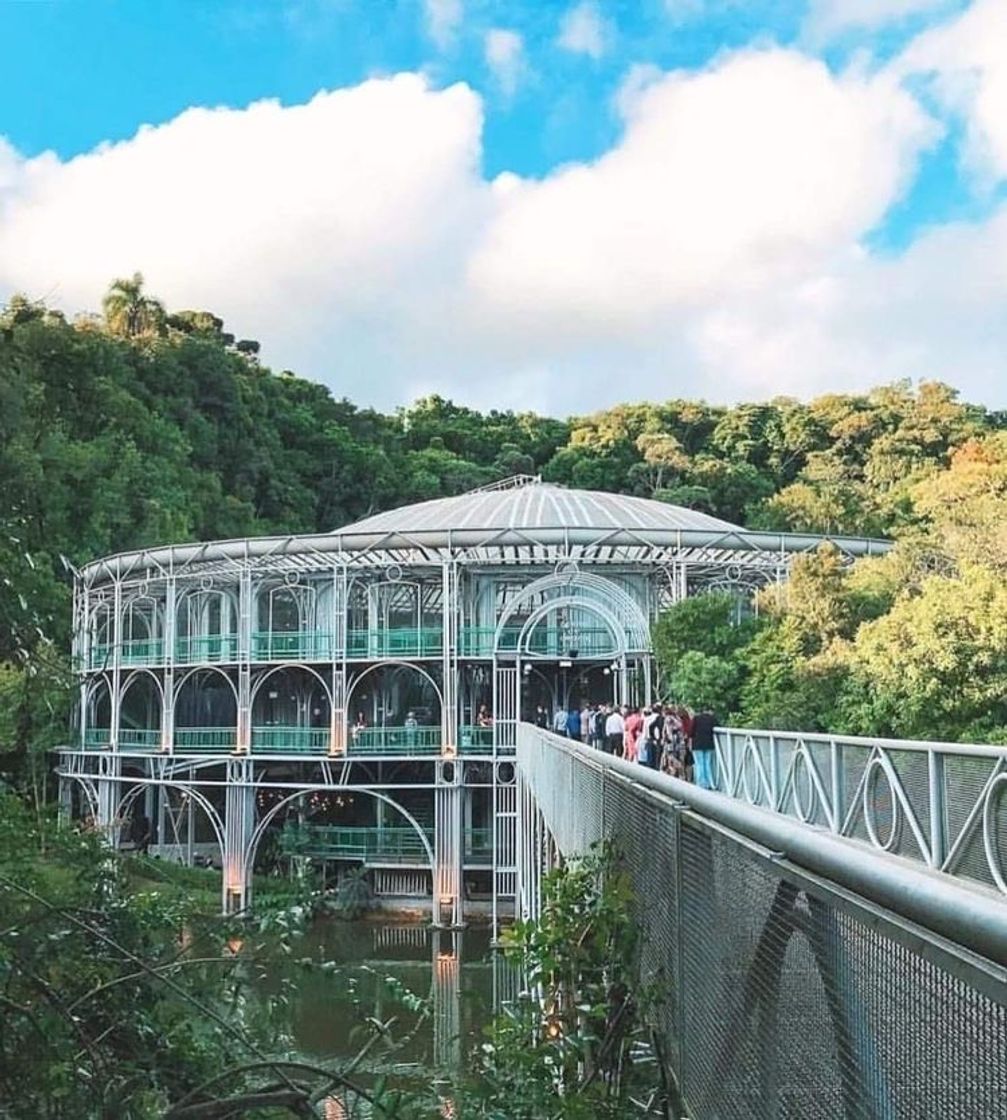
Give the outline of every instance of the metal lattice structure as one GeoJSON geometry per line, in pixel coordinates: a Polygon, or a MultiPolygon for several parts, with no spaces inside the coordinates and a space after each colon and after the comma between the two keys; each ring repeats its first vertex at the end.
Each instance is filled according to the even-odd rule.
{"type": "Polygon", "coordinates": [[[732,796],[869,844],[873,849],[921,862],[934,870],[977,882],[1007,895],[1007,751],[1006,747],[722,728],[716,731],[719,788],[732,796]]]}
{"type": "MultiPolygon", "coordinates": [[[[535,914],[541,870],[562,857],[575,856],[603,837],[614,841],[633,884],[644,940],[642,977],[663,992],[659,1023],[680,1095],[691,1120],[935,1120],[1003,1120],[1007,1115],[1007,906],[996,893],[970,880],[892,854],[884,845],[848,838],[786,814],[786,766],[779,767],[776,807],[761,807],[741,798],[710,792],[525,726],[519,735],[520,903],[525,914],[535,914]]],[[[721,731],[721,751],[729,763],[732,750],[721,731]]]]}
{"type": "MultiPolygon", "coordinates": [[[[649,699],[651,684],[650,626],[662,607],[705,588],[730,586],[744,597],[755,587],[784,579],[792,559],[821,545],[823,537],[748,532],[707,515],[646,499],[562,488],[521,476],[472,493],[384,512],[333,533],[212,542],[144,549],[96,560],[75,575],[73,655],[81,678],[75,742],[61,752],[69,809],[89,813],[111,836],[128,835],[139,813],[149,818],[160,853],[190,859],[202,854],[224,867],[224,905],[231,910],[249,904],[251,872],[264,835],[293,813],[301,830],[321,824],[336,862],[363,861],[374,874],[402,866],[403,851],[392,862],[387,835],[407,831],[415,875],[394,877],[399,884],[424,882],[423,894],[439,924],[458,924],[475,896],[492,906],[494,920],[514,902],[516,808],[512,758],[519,721],[537,701],[552,710],[578,694],[619,702],[649,699]],[[349,826],[363,830],[337,849],[349,826]]],[[[885,542],[839,537],[832,542],[848,560],[885,551],[885,542]]]]}

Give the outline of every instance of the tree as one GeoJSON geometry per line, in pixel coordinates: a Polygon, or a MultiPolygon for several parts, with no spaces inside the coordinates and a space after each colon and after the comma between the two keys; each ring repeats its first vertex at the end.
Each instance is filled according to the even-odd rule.
{"type": "Polygon", "coordinates": [[[134,338],[143,335],[158,335],[166,324],[166,312],[161,302],[143,293],[144,280],[141,272],[135,272],[132,277],[113,280],[102,302],[103,312],[107,329],[113,334],[123,337],[134,338]]]}
{"type": "Polygon", "coordinates": [[[852,731],[910,738],[934,737],[946,740],[983,739],[1007,729],[1007,589],[999,572],[973,565],[954,578],[936,575],[924,580],[918,595],[903,595],[887,614],[860,627],[849,653],[850,678],[840,704],[842,722],[852,731]]]}

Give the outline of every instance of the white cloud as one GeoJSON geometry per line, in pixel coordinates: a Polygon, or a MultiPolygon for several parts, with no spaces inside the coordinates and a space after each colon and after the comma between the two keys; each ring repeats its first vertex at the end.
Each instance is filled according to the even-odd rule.
{"type": "Polygon", "coordinates": [[[804,28],[812,40],[823,40],[854,29],[863,30],[873,30],[921,16],[931,16],[949,11],[958,5],[961,0],[810,0],[804,28]]]}
{"type": "Polygon", "coordinates": [[[484,41],[484,54],[487,63],[504,93],[508,96],[513,96],[524,68],[524,45],[522,36],[513,30],[494,28],[486,33],[484,41]]]}
{"type": "Polygon", "coordinates": [[[447,50],[452,44],[463,19],[463,0],[423,0],[425,21],[428,33],[436,46],[441,50],[447,50]]]}
{"type": "Polygon", "coordinates": [[[964,116],[967,124],[968,139],[966,156],[974,169],[993,179],[1007,178],[1007,4],[1002,0],[980,0],[957,19],[920,35],[893,64],[893,71],[900,74],[928,73],[934,76],[934,91],[947,108],[964,116]]]}
{"type": "Polygon", "coordinates": [[[417,75],[402,75],[315,97],[305,105],[285,107],[267,100],[240,111],[191,109],[164,126],[143,129],[130,141],[104,147],[64,163],[51,155],[18,162],[0,196],[0,299],[14,289],[47,296],[70,311],[97,308],[109,279],[141,269],[151,290],[173,307],[211,308],[225,317],[234,332],[262,339],[266,360],[327,380],[339,390],[367,399],[411,394],[414,363],[408,358],[416,320],[433,341],[451,329],[447,319],[486,193],[477,173],[482,119],[479,98],[464,85],[433,93],[417,75]]]}
{"type": "Polygon", "coordinates": [[[783,50],[741,53],[700,75],[671,74],[622,100],[629,117],[622,142],[594,164],[569,166],[542,181],[507,184],[499,191],[498,216],[473,260],[472,281],[485,299],[508,309],[516,306],[531,322],[582,315],[597,324],[636,324],[664,316],[669,306],[692,305],[720,291],[746,289],[800,275],[821,256],[849,243],[875,224],[908,182],[917,152],[934,136],[934,127],[909,96],[886,78],[834,78],[823,64],[783,50]]]}
{"type": "Polygon", "coordinates": [[[168,306],[212,309],[236,332],[262,340],[264,361],[318,378],[355,400],[387,407],[433,390],[476,404],[584,412],[621,400],[704,394],[720,400],[863,386],[899,376],[945,376],[976,398],[1007,406],[1001,369],[1007,341],[1007,206],[984,223],[937,228],[895,259],[879,259],[864,247],[865,236],[906,191],[920,155],[940,132],[891,68],[839,74],[795,51],[771,49],[725,55],[701,73],[638,73],[619,98],[625,132],[603,157],[531,180],[507,173],[490,183],[481,175],[481,103],[466,85],[435,91],[415,74],[375,80],[291,107],[263,101],[242,110],[192,109],[163,125],[65,162],[50,154],[26,161],[0,142],[0,300],[19,288],[71,311],[96,308],[110,278],[140,269],[168,306]]]}
{"type": "Polygon", "coordinates": [[[601,15],[598,5],[592,0],[583,0],[566,12],[561,21],[558,43],[562,48],[572,53],[582,53],[598,60],[605,52],[608,36],[608,28],[601,15]]]}

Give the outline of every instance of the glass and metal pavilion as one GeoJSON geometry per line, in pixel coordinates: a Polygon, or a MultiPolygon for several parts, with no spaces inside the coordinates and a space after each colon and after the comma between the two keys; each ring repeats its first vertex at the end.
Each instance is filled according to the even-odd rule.
{"type": "Polygon", "coordinates": [[[116,838],[142,811],[153,823],[154,842],[163,853],[191,860],[204,844],[223,869],[223,906],[232,911],[249,905],[252,871],[262,839],[293,813],[298,827],[325,826],[327,855],[366,864],[378,893],[428,898],[435,923],[455,926],[482,900],[496,918],[513,903],[516,871],[514,753],[518,725],[539,703],[550,710],[587,701],[641,702],[652,685],[650,627],[661,608],[703,590],[729,587],[745,598],[762,585],[784,580],[793,558],[830,540],[847,559],[885,552],[886,541],[751,532],[696,511],[631,496],[566,489],[523,475],[474,492],[380,513],[332,533],[210,542],[133,551],[96,560],[75,575],[73,652],[81,686],[75,742],[60,753],[66,796],[116,838]]]}

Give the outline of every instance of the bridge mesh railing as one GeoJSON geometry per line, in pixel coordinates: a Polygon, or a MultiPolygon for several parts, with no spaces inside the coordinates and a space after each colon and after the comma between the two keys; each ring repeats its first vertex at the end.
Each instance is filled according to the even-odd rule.
{"type": "Polygon", "coordinates": [[[999,962],[960,948],[868,900],[840,888],[676,800],[684,784],[653,774],[642,785],[630,766],[523,725],[517,754],[524,812],[535,806],[561,854],[577,854],[604,836],[614,840],[632,880],[645,940],[642,959],[643,981],[657,983],[659,1025],[687,1115],[694,1120],[817,1120],[1002,1120],[1007,1117],[1007,975],[999,962]]]}
{"type": "Polygon", "coordinates": [[[734,797],[862,841],[876,849],[913,859],[937,870],[993,887],[1007,896],[1007,746],[912,741],[731,728],[716,729],[718,788],[734,797]]]}

